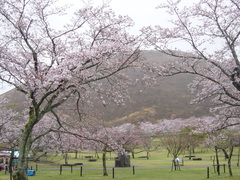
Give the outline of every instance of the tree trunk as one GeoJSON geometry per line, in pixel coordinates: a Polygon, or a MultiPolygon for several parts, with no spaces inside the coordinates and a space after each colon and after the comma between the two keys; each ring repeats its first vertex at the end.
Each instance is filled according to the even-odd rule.
{"type": "Polygon", "coordinates": [[[108,176],[106,164],[106,148],[104,148],[102,157],[103,167],[103,176],[108,176]]]}
{"type": "Polygon", "coordinates": [[[169,157],[170,153],[170,151],[168,149],[167,157],[169,157]]]}
{"type": "Polygon", "coordinates": [[[223,152],[225,157],[225,160],[230,158],[229,157],[229,156],[225,149],[222,149],[223,152]]]}
{"type": "Polygon", "coordinates": [[[189,160],[191,160],[192,156],[192,151],[190,147],[189,149],[189,160]]]}
{"type": "Polygon", "coordinates": [[[135,154],[133,150],[132,152],[132,158],[134,159],[135,158],[135,154]]]}
{"type": "Polygon", "coordinates": [[[230,148],[229,156],[228,161],[228,165],[229,175],[232,176],[233,176],[231,165],[231,160],[234,147],[233,144],[230,148]]]}
{"type": "Polygon", "coordinates": [[[11,155],[9,163],[9,170],[10,176],[10,180],[12,180],[13,164],[14,154],[14,150],[15,149],[11,148],[11,155]]]}
{"type": "Polygon", "coordinates": [[[173,170],[173,166],[175,171],[179,169],[180,169],[179,164],[179,162],[177,160],[177,156],[174,156],[172,162],[172,168],[173,170]]]}
{"type": "Polygon", "coordinates": [[[95,154],[95,158],[96,156],[98,160],[99,158],[98,151],[96,149],[95,154]]]}
{"type": "Polygon", "coordinates": [[[174,167],[175,172],[177,169],[177,165],[176,158],[174,158],[172,162],[173,166],[172,170],[174,167]]]}
{"type": "Polygon", "coordinates": [[[32,128],[28,127],[30,126],[25,126],[25,129],[23,133],[22,134],[22,138],[20,142],[19,154],[18,163],[18,170],[16,174],[14,176],[14,180],[28,180],[27,172],[28,166],[28,155],[30,150],[31,144],[31,136],[32,128]]]}
{"type": "Polygon", "coordinates": [[[217,147],[215,147],[216,160],[217,172],[219,176],[220,174],[220,167],[218,155],[218,151],[217,147]]]}
{"type": "Polygon", "coordinates": [[[64,154],[65,164],[68,164],[68,153],[67,150],[64,154]]]}
{"type": "Polygon", "coordinates": [[[79,158],[78,157],[78,151],[75,151],[75,159],[79,158]]]}
{"type": "Polygon", "coordinates": [[[177,168],[177,163],[174,159],[174,169],[176,172],[177,168]]]}
{"type": "Polygon", "coordinates": [[[240,157],[240,147],[238,147],[238,160],[237,164],[239,167],[240,157]]]}
{"type": "Polygon", "coordinates": [[[16,180],[28,180],[27,172],[28,166],[28,154],[29,154],[32,143],[31,140],[32,131],[34,126],[37,122],[37,118],[33,109],[34,108],[30,108],[29,113],[29,118],[28,122],[23,130],[22,135],[20,142],[19,151],[18,165],[18,169],[16,173],[14,174],[13,179],[16,180]]]}

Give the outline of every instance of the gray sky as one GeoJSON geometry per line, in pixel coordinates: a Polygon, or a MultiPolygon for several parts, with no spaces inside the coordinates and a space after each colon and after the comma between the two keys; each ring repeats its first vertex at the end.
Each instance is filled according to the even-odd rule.
{"type": "Polygon", "coordinates": [[[126,15],[130,16],[133,20],[135,22],[135,26],[134,30],[137,32],[141,27],[151,25],[155,25],[166,20],[165,17],[161,16],[162,13],[161,12],[158,8],[157,10],[156,7],[159,3],[162,0],[112,0],[111,5],[113,9],[117,14],[126,15]]]}

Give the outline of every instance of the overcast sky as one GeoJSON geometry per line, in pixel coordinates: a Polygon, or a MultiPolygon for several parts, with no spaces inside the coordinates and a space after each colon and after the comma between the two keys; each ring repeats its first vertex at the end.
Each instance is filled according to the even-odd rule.
{"type": "Polygon", "coordinates": [[[154,25],[159,24],[162,20],[162,22],[166,20],[166,18],[162,16],[161,15],[161,11],[158,9],[156,9],[157,6],[161,0],[112,0],[111,5],[113,9],[117,14],[126,15],[130,16],[133,20],[135,23],[135,29],[136,31],[140,29],[141,27],[150,25],[154,25]]]}

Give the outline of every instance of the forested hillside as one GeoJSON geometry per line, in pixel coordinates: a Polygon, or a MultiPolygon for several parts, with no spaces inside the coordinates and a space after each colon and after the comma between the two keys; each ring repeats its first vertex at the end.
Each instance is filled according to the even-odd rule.
{"type": "MultiPolygon", "coordinates": [[[[126,101],[125,105],[117,105],[113,103],[106,106],[102,106],[101,104],[96,102],[90,109],[91,113],[97,118],[102,119],[106,121],[111,125],[121,124],[127,122],[136,123],[140,121],[150,121],[154,122],[161,119],[187,118],[193,116],[199,117],[209,115],[208,108],[209,110],[210,104],[208,103],[194,104],[190,104],[191,99],[195,96],[188,90],[187,86],[193,79],[193,77],[189,75],[183,74],[177,76],[159,79],[158,85],[154,85],[150,87],[145,87],[142,85],[135,86],[130,88],[130,99],[126,101]]],[[[15,90],[12,90],[2,95],[10,99],[9,107],[15,108],[19,111],[23,110],[25,102],[24,99],[24,95],[20,93],[15,90]]],[[[145,51],[141,54],[147,61],[157,63],[165,63],[172,60],[168,57],[158,52],[152,51],[145,51]]],[[[62,117],[71,118],[77,118],[75,113],[73,113],[74,105],[69,101],[60,111],[62,117]]]]}

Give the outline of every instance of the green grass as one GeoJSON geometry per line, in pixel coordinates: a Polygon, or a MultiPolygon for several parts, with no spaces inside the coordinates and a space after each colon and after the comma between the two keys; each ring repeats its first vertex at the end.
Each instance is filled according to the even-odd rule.
{"type": "MultiPolygon", "coordinates": [[[[167,157],[166,151],[155,152],[151,153],[151,158],[147,160],[147,159],[138,158],[138,156],[146,155],[145,153],[137,154],[133,160],[131,157],[131,165],[135,167],[135,175],[133,175],[133,168],[114,168],[115,179],[124,180],[128,179],[135,180],[193,180],[202,180],[207,179],[207,166],[211,167],[210,168],[210,179],[225,180],[240,180],[240,166],[232,165],[233,173],[233,177],[229,177],[228,170],[226,166],[226,173],[223,172],[223,167],[221,167],[221,175],[219,176],[215,173],[212,165],[212,161],[210,157],[214,155],[212,151],[209,150],[202,153],[201,151],[196,151],[195,156],[203,158],[203,161],[195,161],[184,158],[184,166],[181,166],[181,170],[175,171],[171,171],[171,157],[167,157]]],[[[108,176],[103,177],[101,158],[95,162],[88,162],[86,158],[81,158],[86,155],[93,155],[88,152],[83,152],[78,159],[70,158],[68,163],[71,164],[78,162],[83,162],[83,176],[80,177],[80,166],[75,166],[72,174],[69,167],[63,167],[62,175],[60,175],[60,169],[59,171],[60,164],[64,164],[64,160],[59,156],[55,157],[51,157],[45,160],[50,160],[55,162],[52,164],[38,164],[38,169],[35,176],[30,176],[28,180],[102,180],[113,179],[112,169],[115,163],[113,159],[108,158],[107,164],[108,168],[108,176]]],[[[0,180],[9,180],[9,173],[5,174],[4,172],[0,172],[0,180]]],[[[231,162],[236,165],[237,159],[236,153],[231,162]]],[[[221,153],[220,163],[222,164],[226,163],[226,162],[221,153]]],[[[28,165],[35,170],[36,164],[32,162],[28,165]]],[[[116,155],[111,154],[112,158],[116,155]]],[[[71,155],[73,158],[74,156],[72,153],[71,155]]],[[[108,157],[110,157],[109,153],[108,157]]]]}

